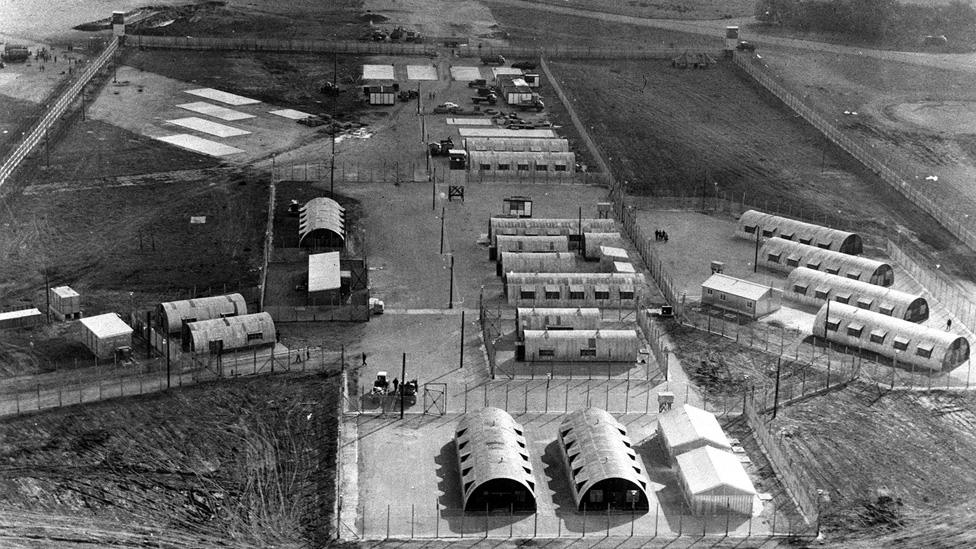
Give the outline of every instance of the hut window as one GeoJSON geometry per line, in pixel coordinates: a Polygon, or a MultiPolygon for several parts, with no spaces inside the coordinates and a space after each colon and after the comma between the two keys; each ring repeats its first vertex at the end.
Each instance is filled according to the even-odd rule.
{"type": "Polygon", "coordinates": [[[523,467],[523,469],[527,475],[528,474],[531,475],[532,473],[531,469],[527,467],[523,467]]]}
{"type": "Polygon", "coordinates": [[[786,262],[787,266],[795,267],[799,265],[799,257],[797,256],[788,256],[786,262]]]}
{"type": "Polygon", "coordinates": [[[875,330],[870,333],[870,340],[872,343],[883,344],[887,334],[887,331],[883,330],[875,330]]]}
{"type": "Polygon", "coordinates": [[[518,251],[522,251],[524,247],[524,242],[520,240],[516,242],[517,248],[518,251]]]}
{"type": "Polygon", "coordinates": [[[523,431],[517,428],[513,428],[513,430],[517,435],[522,436],[523,436],[523,431]]]}
{"type": "Polygon", "coordinates": [[[712,295],[713,293],[713,289],[711,288],[707,288],[706,290],[708,295],[712,295]]]}
{"type": "Polygon", "coordinates": [[[585,299],[585,291],[583,286],[571,285],[569,289],[569,299],[580,300],[585,299]]]}
{"type": "Polygon", "coordinates": [[[499,171],[507,171],[510,169],[510,165],[507,163],[499,163],[497,167],[498,172],[499,171]]]}
{"type": "Polygon", "coordinates": [[[792,241],[794,237],[794,233],[790,232],[791,233],[782,233],[778,236],[783,239],[792,241]]]}
{"type": "Polygon", "coordinates": [[[587,344],[588,342],[588,347],[593,348],[597,347],[596,346],[596,338],[588,338],[587,344]]]}
{"type": "Polygon", "coordinates": [[[929,344],[921,344],[917,346],[916,355],[925,358],[931,358],[933,347],[929,344]]]}
{"type": "Polygon", "coordinates": [[[568,170],[567,169],[566,165],[562,164],[555,164],[554,167],[554,171],[560,172],[564,172],[568,170]]]}
{"type": "Polygon", "coordinates": [[[806,265],[809,269],[819,270],[822,262],[820,261],[808,261],[806,265]]]}
{"type": "Polygon", "coordinates": [[[818,242],[817,246],[820,248],[829,250],[831,246],[830,242],[825,242],[827,243],[822,242],[818,242]]]}
{"type": "Polygon", "coordinates": [[[834,300],[840,303],[847,304],[849,303],[851,297],[851,293],[843,293],[835,295],[834,300]]]}
{"type": "MultiPolygon", "coordinates": [[[[460,450],[465,448],[467,446],[468,442],[469,441],[463,441],[458,445],[458,449],[460,450]]],[[[458,436],[460,436],[459,434],[458,436]]]]}
{"type": "Polygon", "coordinates": [[[756,230],[756,226],[745,225],[743,228],[746,233],[750,234],[754,234],[756,230]]]}
{"type": "Polygon", "coordinates": [[[590,502],[595,503],[603,503],[603,490],[593,489],[589,491],[590,498],[590,502]]]}
{"type": "Polygon", "coordinates": [[[576,491],[579,492],[580,492],[585,484],[585,482],[578,482],[576,485],[576,491]]]}
{"type": "Polygon", "coordinates": [[[779,263],[780,261],[781,253],[768,253],[767,256],[767,260],[772,263],[779,263]]]}
{"type": "Polygon", "coordinates": [[[763,237],[770,238],[774,236],[774,231],[772,230],[771,230],[766,229],[762,230],[762,235],[763,237]]]}
{"type": "Polygon", "coordinates": [[[470,456],[470,454],[468,453],[462,455],[460,460],[461,462],[465,462],[470,456]]]}
{"type": "Polygon", "coordinates": [[[719,300],[722,301],[726,301],[727,299],[727,297],[725,293],[720,293],[719,296],[719,300]]]}
{"type": "MultiPolygon", "coordinates": [[[[570,449],[574,444],[574,441],[566,441],[564,445],[566,450],[570,449]]],[[[563,435],[564,437],[566,436],[564,435],[563,435]]]]}
{"type": "Polygon", "coordinates": [[[462,476],[466,476],[470,473],[473,468],[474,467],[467,467],[462,470],[462,476]]]}
{"type": "Polygon", "coordinates": [[[878,311],[883,314],[891,316],[893,313],[894,307],[888,304],[883,304],[879,305],[878,311]]]}
{"type": "Polygon", "coordinates": [[[529,171],[529,164],[527,163],[518,163],[517,166],[517,171],[529,171]]]}
{"type": "Polygon", "coordinates": [[[750,301],[749,300],[746,304],[747,308],[752,309],[754,304],[754,302],[750,301]]]}
{"type": "Polygon", "coordinates": [[[627,290],[621,289],[619,292],[619,298],[622,300],[629,300],[634,299],[634,291],[632,290],[627,290]]]}
{"type": "Polygon", "coordinates": [[[470,488],[473,485],[474,481],[470,481],[464,484],[464,491],[467,492],[470,488]]]}
{"type": "Polygon", "coordinates": [[[902,351],[907,350],[909,342],[910,341],[902,337],[894,337],[893,340],[893,346],[896,350],[900,350],[902,351]]]}
{"type": "Polygon", "coordinates": [[[832,331],[836,331],[839,329],[840,321],[836,319],[828,319],[825,321],[826,329],[832,331]]]}
{"type": "MultiPolygon", "coordinates": [[[[561,435],[564,439],[571,431],[571,429],[566,429],[561,432],[561,435]]],[[[571,444],[570,445],[566,445],[568,449],[571,444]]]]}
{"type": "Polygon", "coordinates": [[[552,285],[547,285],[545,288],[545,298],[547,299],[558,300],[560,297],[560,291],[558,286],[552,285]]]}
{"type": "MultiPolygon", "coordinates": [[[[467,429],[468,428],[465,428],[458,431],[456,436],[460,438],[461,437],[466,433],[467,429]]],[[[463,444],[461,447],[463,448],[463,444]]],[[[467,442],[463,443],[466,444],[466,443],[467,442]]]]}
{"type": "Polygon", "coordinates": [[[799,240],[799,241],[801,244],[810,245],[812,241],[812,239],[810,238],[802,238],[802,236],[799,240]]]}
{"type": "Polygon", "coordinates": [[[538,357],[554,357],[554,349],[539,349],[538,352],[538,357]]]}
{"type": "Polygon", "coordinates": [[[548,167],[547,165],[543,164],[536,164],[536,171],[547,171],[548,167]]]}
{"type": "Polygon", "coordinates": [[[491,164],[481,163],[479,166],[480,171],[490,171],[491,169],[491,164]]]}
{"type": "Polygon", "coordinates": [[[829,295],[829,291],[824,289],[819,288],[815,290],[814,296],[818,299],[824,299],[824,300],[828,299],[829,295]]]}
{"type": "Polygon", "coordinates": [[[838,275],[839,273],[839,268],[833,267],[826,267],[823,271],[829,274],[838,275]]]}
{"type": "Polygon", "coordinates": [[[520,441],[517,442],[517,443],[522,449],[526,448],[526,444],[524,442],[520,441]]]}
{"type": "Polygon", "coordinates": [[[641,469],[637,466],[632,466],[633,470],[639,475],[641,474],[641,469]]]}
{"type": "Polygon", "coordinates": [[[527,300],[531,300],[535,299],[535,291],[533,290],[526,290],[524,289],[520,291],[520,299],[527,300]]]}
{"type": "Polygon", "coordinates": [[[263,339],[263,334],[259,332],[257,333],[248,333],[246,338],[248,342],[263,339]]]}
{"type": "Polygon", "coordinates": [[[856,304],[858,308],[866,309],[870,309],[873,304],[873,299],[866,297],[861,297],[863,298],[858,298],[856,304]]]}
{"type": "Polygon", "coordinates": [[[625,498],[626,503],[639,503],[639,494],[638,490],[627,490],[625,498]]]}
{"type": "Polygon", "coordinates": [[[860,272],[852,271],[846,274],[847,277],[854,280],[860,280],[861,274],[860,272]]]}
{"type": "Polygon", "coordinates": [[[847,334],[851,337],[860,338],[863,331],[863,325],[854,323],[850,323],[847,328],[847,334]]]}
{"type": "Polygon", "coordinates": [[[609,300],[610,296],[609,287],[601,285],[600,286],[596,286],[594,294],[595,299],[600,300],[609,300]]]}
{"type": "Polygon", "coordinates": [[[596,349],[580,349],[580,356],[583,357],[595,357],[596,355],[596,349]]]}

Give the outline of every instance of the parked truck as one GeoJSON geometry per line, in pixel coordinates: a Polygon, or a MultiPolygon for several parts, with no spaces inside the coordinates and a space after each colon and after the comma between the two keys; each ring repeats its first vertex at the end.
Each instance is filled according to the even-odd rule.
{"type": "Polygon", "coordinates": [[[501,55],[489,55],[487,56],[482,56],[481,60],[484,65],[498,65],[500,66],[506,64],[506,59],[501,55]]]}

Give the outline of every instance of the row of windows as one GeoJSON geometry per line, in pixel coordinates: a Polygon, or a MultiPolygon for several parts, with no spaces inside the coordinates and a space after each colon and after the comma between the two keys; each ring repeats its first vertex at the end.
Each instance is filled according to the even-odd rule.
{"type": "MultiPolygon", "coordinates": [[[[511,170],[511,164],[505,163],[498,163],[494,169],[496,171],[507,171],[511,170]]],[[[516,171],[530,171],[530,164],[525,163],[516,164],[516,171]]],[[[479,171],[491,171],[493,166],[489,163],[479,163],[479,171]]],[[[555,164],[552,171],[559,172],[563,172],[567,171],[567,166],[563,164],[555,164]]],[[[535,171],[545,172],[549,170],[548,165],[542,164],[535,164],[535,171]]]]}
{"type": "MultiPolygon", "coordinates": [[[[718,298],[721,301],[728,301],[728,296],[724,293],[719,291],[718,298]]],[[[747,308],[753,308],[754,304],[753,301],[748,300],[744,303],[746,303],[747,308]]],[[[706,288],[707,295],[714,295],[714,290],[711,288],[706,288]]]]}
{"type": "MultiPolygon", "coordinates": [[[[869,297],[860,297],[853,303],[859,308],[870,310],[874,304],[875,300],[869,297]]],[[[888,316],[892,316],[894,312],[894,305],[881,303],[878,307],[877,311],[888,316]]],[[[829,290],[815,289],[813,295],[817,299],[827,300],[829,297],[829,290]]],[[[807,295],[808,287],[802,284],[795,284],[793,287],[793,292],[800,295],[807,295]]],[[[833,300],[840,303],[846,304],[850,304],[852,296],[848,295],[838,295],[834,296],[833,300]]]]}
{"type": "MultiPolygon", "coordinates": [[[[767,253],[767,261],[771,263],[781,263],[782,252],[778,253],[767,253]]],[[[792,257],[787,257],[785,263],[787,266],[794,267],[800,266],[800,260],[792,257]]],[[[821,261],[811,261],[804,264],[808,268],[819,271],[822,263],[821,261]]],[[[857,271],[849,271],[842,275],[854,280],[860,280],[861,273],[857,271]]],[[[840,267],[825,267],[822,271],[829,274],[840,275],[840,267]]]]}
{"type": "MultiPolygon", "coordinates": [[[[822,241],[814,242],[813,238],[800,237],[797,241],[802,244],[807,245],[813,245],[823,249],[831,249],[831,243],[822,241]]],[[[795,236],[793,233],[782,233],[777,236],[785,240],[793,241],[795,236]]],[[[774,230],[762,229],[762,236],[766,238],[772,238],[775,232],[774,230]]],[[[756,226],[745,226],[744,229],[746,233],[755,234],[756,230],[756,226]]]]}
{"type": "MultiPolygon", "coordinates": [[[[888,331],[881,329],[877,329],[869,332],[869,341],[874,344],[883,345],[888,335],[888,331]]],[[[908,339],[898,336],[892,337],[892,346],[895,350],[904,351],[908,349],[910,343],[908,339]]],[[[864,327],[857,324],[851,324],[847,326],[846,332],[849,337],[860,339],[863,333],[864,327]]],[[[916,355],[923,358],[931,358],[932,347],[927,345],[920,345],[916,347],[916,355]]],[[[826,320],[826,326],[827,330],[834,331],[839,331],[840,320],[826,320]]]]}
{"type": "MultiPolygon", "coordinates": [[[[521,300],[535,300],[537,293],[535,290],[527,289],[521,289],[519,296],[521,300]]],[[[629,300],[634,299],[634,291],[620,290],[617,297],[621,300],[629,300]]],[[[594,291],[594,299],[599,300],[610,300],[610,291],[594,291]]],[[[577,291],[569,291],[569,299],[574,300],[582,300],[586,299],[585,292],[577,291]]],[[[556,300],[561,299],[561,292],[544,291],[544,299],[551,300],[556,300]]]]}

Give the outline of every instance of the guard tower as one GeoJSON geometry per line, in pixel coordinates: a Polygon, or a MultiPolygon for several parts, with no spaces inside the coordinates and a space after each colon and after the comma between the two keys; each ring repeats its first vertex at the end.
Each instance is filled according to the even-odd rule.
{"type": "Polygon", "coordinates": [[[120,38],[125,36],[125,13],[120,11],[115,11],[112,15],[112,24],[113,36],[120,38]]]}
{"type": "Polygon", "coordinates": [[[739,38],[739,26],[727,26],[725,30],[725,41],[724,50],[726,57],[731,57],[733,52],[738,44],[739,38]]]}
{"type": "Polygon", "coordinates": [[[532,218],[532,199],[524,196],[511,196],[513,197],[503,199],[504,207],[504,214],[512,217],[525,218],[532,218]]]}

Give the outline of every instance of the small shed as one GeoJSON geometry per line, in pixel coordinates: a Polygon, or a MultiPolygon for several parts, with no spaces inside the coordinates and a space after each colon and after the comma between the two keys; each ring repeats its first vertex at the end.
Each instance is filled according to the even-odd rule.
{"type": "Polygon", "coordinates": [[[508,303],[513,306],[532,307],[577,307],[588,306],[620,308],[631,308],[637,306],[641,292],[646,286],[644,273],[509,273],[505,279],[505,290],[508,303]]]}
{"type": "Polygon", "coordinates": [[[601,245],[599,249],[601,270],[605,272],[613,272],[613,263],[618,262],[629,263],[630,258],[628,253],[624,248],[606,245],[601,245]]]}
{"type": "Polygon", "coordinates": [[[645,510],[649,508],[648,489],[649,481],[642,460],[636,452],[624,426],[605,410],[593,407],[574,411],[566,415],[559,428],[558,441],[573,497],[578,510],[589,511],[605,509],[628,510],[645,510]]]}
{"type": "Polygon", "coordinates": [[[340,262],[340,256],[339,252],[326,252],[328,253],[309,254],[308,259],[308,271],[307,290],[310,295],[331,290],[339,289],[341,285],[340,262]]]}
{"type": "Polygon", "coordinates": [[[636,274],[637,270],[632,263],[619,261],[614,261],[610,272],[619,273],[627,273],[636,274]]]}
{"type": "Polygon", "coordinates": [[[573,177],[575,169],[575,153],[571,152],[493,151],[469,151],[468,154],[471,176],[482,177],[498,177],[534,180],[559,179],[573,177]]]}
{"type": "Polygon", "coordinates": [[[496,265],[496,275],[505,277],[508,273],[519,272],[546,273],[557,272],[571,272],[575,269],[576,261],[576,254],[568,252],[501,252],[500,259],[496,265]]]}
{"type": "Polygon", "coordinates": [[[342,246],[345,234],[344,215],[345,209],[337,202],[327,197],[318,197],[310,200],[300,209],[299,230],[299,246],[331,247],[342,246]]]}
{"type": "Polygon", "coordinates": [[[679,454],[702,447],[708,446],[725,451],[731,451],[731,444],[714,415],[709,412],[693,406],[686,404],[662,414],[658,418],[657,432],[666,451],[672,459],[679,454]]]}
{"type": "Polygon", "coordinates": [[[675,458],[679,472],[679,481],[686,500],[693,513],[700,516],[707,515],[724,515],[731,512],[742,515],[751,516],[757,493],[751,480],[736,455],[707,445],[680,454],[675,458]]]}
{"type": "Polygon", "coordinates": [[[247,307],[244,297],[238,293],[162,303],[157,306],[155,320],[157,328],[163,330],[166,335],[180,334],[184,322],[194,322],[247,314],[247,307]]]}
{"type": "Polygon", "coordinates": [[[584,232],[582,239],[583,241],[584,257],[589,260],[599,260],[601,256],[600,251],[600,246],[610,246],[622,248],[624,245],[624,240],[619,232],[612,231],[610,232],[584,232]]]}
{"type": "Polygon", "coordinates": [[[602,319],[599,308],[578,308],[516,308],[516,316],[517,338],[522,341],[525,330],[594,330],[599,329],[602,319]]]}
{"type": "Polygon", "coordinates": [[[95,356],[100,359],[112,359],[116,354],[117,350],[127,347],[131,348],[133,330],[115,313],[107,313],[100,315],[81,319],[82,331],[82,341],[95,356]]]}
{"type": "Polygon", "coordinates": [[[613,330],[589,329],[555,330],[522,330],[524,355],[520,359],[531,362],[637,362],[640,340],[635,330],[613,330]]]}
{"type": "Polygon", "coordinates": [[[759,264],[769,269],[788,273],[800,266],[882,286],[891,286],[894,281],[894,272],[892,266],[885,262],[816,247],[780,238],[770,238],[763,243],[759,252],[759,264]]]}
{"type": "Polygon", "coordinates": [[[786,296],[797,302],[820,307],[828,300],[850,305],[920,324],[929,318],[929,307],[925,298],[890,288],[798,266],[788,276],[784,292],[786,296]]]}
{"type": "Polygon", "coordinates": [[[77,319],[81,317],[81,303],[80,294],[68,286],[61,286],[48,289],[48,296],[50,303],[51,312],[60,320],[77,319]]]}
{"type": "Polygon", "coordinates": [[[266,346],[275,344],[277,339],[273,319],[268,312],[194,322],[185,324],[182,333],[182,351],[187,352],[207,352],[218,355],[228,351],[236,351],[266,346]]]}
{"type": "Polygon", "coordinates": [[[702,305],[711,306],[746,316],[755,319],[780,309],[780,305],[771,287],[732,277],[723,274],[717,273],[712,275],[702,283],[702,294],[701,301],[702,305]]]}
{"type": "Polygon", "coordinates": [[[41,324],[44,320],[44,315],[36,308],[28,308],[28,309],[0,312],[0,330],[32,327],[41,324]]]}
{"type": "Polygon", "coordinates": [[[904,366],[909,365],[934,371],[946,371],[954,369],[970,359],[970,345],[967,339],[951,332],[918,324],[850,305],[827,301],[814,318],[813,335],[856,349],[873,352],[904,366]]]}
{"type": "Polygon", "coordinates": [[[497,235],[496,242],[496,248],[490,249],[496,251],[495,255],[489,258],[494,259],[504,252],[569,252],[569,241],[566,235],[544,236],[506,235],[497,235]]]}
{"type": "Polygon", "coordinates": [[[461,481],[463,511],[483,511],[487,509],[498,509],[520,511],[533,511],[536,507],[535,481],[523,428],[506,412],[497,408],[487,407],[478,411],[465,414],[459,422],[455,432],[455,444],[461,481]]]}
{"type": "Polygon", "coordinates": [[[748,210],[741,215],[737,227],[736,236],[752,240],[757,239],[757,232],[761,232],[760,236],[764,238],[780,238],[804,244],[848,254],[857,255],[863,253],[863,242],[861,237],[857,234],[752,210],[748,210]]]}

